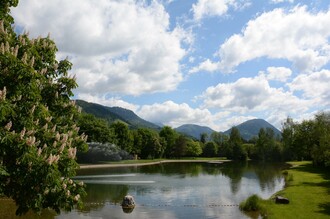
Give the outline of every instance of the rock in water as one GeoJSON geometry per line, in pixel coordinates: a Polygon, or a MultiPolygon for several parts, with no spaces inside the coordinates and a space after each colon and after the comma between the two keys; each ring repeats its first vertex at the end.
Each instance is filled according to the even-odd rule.
{"type": "Polygon", "coordinates": [[[135,206],[135,202],[133,196],[129,195],[126,195],[123,199],[121,206],[124,208],[134,208],[135,206]]]}

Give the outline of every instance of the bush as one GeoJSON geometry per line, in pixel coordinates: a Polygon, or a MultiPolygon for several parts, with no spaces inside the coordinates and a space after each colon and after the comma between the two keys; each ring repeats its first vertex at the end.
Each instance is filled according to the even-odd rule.
{"type": "Polygon", "coordinates": [[[78,153],[77,158],[78,156],[78,162],[81,163],[95,163],[113,161],[129,160],[133,159],[132,155],[131,155],[127,152],[121,149],[117,146],[113,144],[105,143],[89,143],[89,149],[87,153],[78,153]]]}
{"type": "Polygon", "coordinates": [[[246,201],[241,202],[239,206],[240,210],[247,211],[258,211],[262,210],[261,203],[260,205],[261,198],[257,195],[253,194],[255,195],[250,196],[246,201]]]}

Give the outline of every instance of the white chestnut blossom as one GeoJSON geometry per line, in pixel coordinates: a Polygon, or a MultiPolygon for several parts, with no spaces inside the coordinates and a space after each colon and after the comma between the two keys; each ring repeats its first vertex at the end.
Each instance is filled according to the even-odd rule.
{"type": "Polygon", "coordinates": [[[36,139],[35,136],[31,136],[26,139],[26,144],[29,146],[34,146],[35,144],[36,139]]]}
{"type": "Polygon", "coordinates": [[[12,122],[11,121],[7,123],[5,127],[5,128],[8,132],[10,130],[12,126],[12,122]]]}

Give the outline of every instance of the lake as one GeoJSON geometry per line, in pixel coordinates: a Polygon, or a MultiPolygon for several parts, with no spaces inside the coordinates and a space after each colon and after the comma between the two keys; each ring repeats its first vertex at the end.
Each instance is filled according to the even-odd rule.
{"type": "MultiPolygon", "coordinates": [[[[164,163],[153,165],[143,166],[110,168],[88,169],[81,169],[78,173],[77,180],[83,180],[87,185],[86,190],[88,194],[84,199],[85,205],[83,209],[69,212],[64,212],[54,218],[60,219],[77,218],[87,219],[116,218],[146,219],[155,218],[159,219],[164,218],[176,219],[187,218],[191,219],[198,218],[250,218],[239,210],[238,204],[251,195],[256,194],[263,198],[267,198],[284,187],[284,179],[280,171],[285,168],[284,164],[264,164],[252,162],[244,162],[206,163],[195,162],[193,163],[164,163]],[[128,194],[132,195],[135,199],[136,205],[132,212],[124,212],[120,205],[123,197],[128,194]]],[[[54,217],[49,215],[47,218],[54,217]]]]}

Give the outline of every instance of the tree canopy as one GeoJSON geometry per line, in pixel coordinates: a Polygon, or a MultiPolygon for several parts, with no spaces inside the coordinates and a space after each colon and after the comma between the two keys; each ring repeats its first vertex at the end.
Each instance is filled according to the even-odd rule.
{"type": "Polygon", "coordinates": [[[15,201],[18,208],[16,214],[22,214],[31,209],[37,212],[49,207],[58,212],[62,209],[70,210],[77,204],[81,204],[81,196],[85,194],[83,184],[71,180],[78,166],[76,160],[76,151],[85,149],[87,136],[78,134],[79,129],[76,124],[79,113],[75,103],[69,99],[73,95],[72,90],[77,87],[75,77],[68,75],[72,65],[68,60],[56,61],[57,46],[49,37],[40,37],[32,40],[27,33],[16,34],[13,29],[13,19],[10,15],[10,7],[18,5],[18,0],[2,0],[0,4],[0,192],[15,201]]]}

